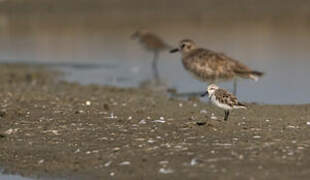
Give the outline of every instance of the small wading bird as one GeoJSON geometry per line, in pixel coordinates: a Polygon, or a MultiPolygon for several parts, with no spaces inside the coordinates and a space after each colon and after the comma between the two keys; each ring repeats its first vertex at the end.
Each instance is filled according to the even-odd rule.
{"type": "Polygon", "coordinates": [[[158,68],[158,63],[159,53],[162,51],[170,49],[170,46],[165,43],[162,39],[155,34],[148,31],[144,29],[140,29],[133,33],[131,37],[133,39],[137,39],[142,45],[146,50],[154,53],[154,55],[152,63],[153,77],[158,81],[160,80],[158,68]]]}
{"type": "Polygon", "coordinates": [[[219,80],[234,80],[233,94],[236,95],[237,87],[237,78],[239,77],[241,78],[252,79],[256,81],[264,74],[258,71],[254,71],[245,65],[229,57],[222,53],[218,53],[211,50],[206,49],[197,47],[195,41],[188,39],[186,39],[179,42],[179,47],[170,51],[172,53],[180,51],[182,58],[182,62],[185,69],[190,72],[198,79],[202,81],[213,83],[219,80]]]}
{"type": "Polygon", "coordinates": [[[224,120],[227,121],[231,110],[236,109],[242,109],[240,108],[246,109],[246,106],[238,101],[238,100],[235,96],[224,89],[220,88],[214,84],[210,84],[212,85],[209,85],[206,91],[206,92],[201,95],[203,97],[207,95],[212,103],[218,107],[225,110],[225,115],[224,120]]]}

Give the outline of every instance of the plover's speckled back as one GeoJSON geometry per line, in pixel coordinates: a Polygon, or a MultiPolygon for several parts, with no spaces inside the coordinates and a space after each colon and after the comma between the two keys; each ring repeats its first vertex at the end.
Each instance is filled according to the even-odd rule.
{"type": "Polygon", "coordinates": [[[211,50],[206,49],[197,47],[195,41],[188,39],[186,39],[179,42],[179,48],[174,49],[169,52],[173,53],[179,51],[180,51],[182,55],[182,61],[184,68],[193,74],[193,75],[200,80],[209,82],[213,83],[219,80],[230,80],[234,79],[234,94],[236,94],[236,78],[239,77],[243,78],[252,79],[256,81],[264,74],[258,71],[254,71],[245,65],[241,63],[236,60],[229,57],[222,53],[218,53],[211,50]]]}
{"type": "Polygon", "coordinates": [[[152,63],[153,74],[156,80],[159,80],[159,76],[158,67],[157,68],[159,53],[162,51],[170,49],[170,46],[165,43],[160,37],[153,33],[152,33],[145,29],[140,29],[133,33],[131,37],[134,39],[138,39],[139,41],[145,49],[154,53],[154,55],[152,63]]]}
{"type": "Polygon", "coordinates": [[[225,110],[225,115],[224,120],[228,120],[228,116],[229,116],[231,110],[235,109],[239,109],[241,108],[246,109],[246,106],[238,101],[237,97],[227,91],[227,90],[220,88],[214,84],[210,84],[212,85],[209,85],[205,93],[200,96],[203,96],[208,95],[209,98],[212,103],[218,107],[225,110]]]}

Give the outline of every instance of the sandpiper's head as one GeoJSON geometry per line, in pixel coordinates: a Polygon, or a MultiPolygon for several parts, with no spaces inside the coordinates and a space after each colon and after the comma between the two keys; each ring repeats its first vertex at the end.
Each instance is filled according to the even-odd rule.
{"type": "Polygon", "coordinates": [[[212,84],[208,86],[206,92],[201,95],[202,97],[206,95],[209,95],[210,96],[214,94],[217,89],[219,89],[219,87],[217,85],[213,84],[212,84]]]}
{"type": "Polygon", "coordinates": [[[132,34],[131,37],[133,39],[137,39],[148,33],[148,31],[146,29],[142,28],[143,29],[139,29],[132,34]]]}
{"type": "Polygon", "coordinates": [[[196,45],[194,41],[189,39],[183,39],[185,40],[181,40],[179,43],[179,47],[171,50],[170,52],[173,53],[179,51],[182,53],[186,53],[191,51],[192,50],[196,48],[196,45]]]}

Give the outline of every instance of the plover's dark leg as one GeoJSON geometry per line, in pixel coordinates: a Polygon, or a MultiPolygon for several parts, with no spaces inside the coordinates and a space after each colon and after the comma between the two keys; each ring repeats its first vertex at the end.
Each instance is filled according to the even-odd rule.
{"type": "Polygon", "coordinates": [[[230,113],[230,112],[231,111],[225,110],[225,115],[224,120],[227,121],[228,119],[228,117],[230,113]]]}
{"type": "Polygon", "coordinates": [[[160,80],[159,76],[158,67],[158,61],[159,53],[158,51],[154,51],[154,55],[153,59],[152,64],[153,75],[156,81],[159,81],[160,80]]]}
{"type": "Polygon", "coordinates": [[[237,78],[234,78],[233,83],[233,93],[236,97],[237,89],[237,78]]]}

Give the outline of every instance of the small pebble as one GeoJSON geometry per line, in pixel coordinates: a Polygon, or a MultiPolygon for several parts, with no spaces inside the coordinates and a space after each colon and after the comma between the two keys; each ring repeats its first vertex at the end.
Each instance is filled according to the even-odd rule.
{"type": "Polygon", "coordinates": [[[262,137],[257,135],[252,137],[255,139],[260,139],[262,137]]]}
{"type": "Polygon", "coordinates": [[[56,130],[51,130],[51,132],[55,135],[60,135],[60,133],[56,130]]]}
{"type": "Polygon", "coordinates": [[[168,164],[168,161],[160,161],[159,164],[162,165],[168,164]]]}
{"type": "Polygon", "coordinates": [[[80,152],[80,149],[78,149],[73,153],[77,153],[80,152]]]}
{"type": "Polygon", "coordinates": [[[200,114],[206,114],[207,112],[207,110],[202,110],[201,109],[200,114]]]}
{"type": "Polygon", "coordinates": [[[150,143],[154,143],[156,141],[152,139],[150,139],[146,142],[150,143]]]}
{"type": "Polygon", "coordinates": [[[146,124],[146,121],[144,119],[140,121],[139,124],[146,124]]]}
{"type": "Polygon", "coordinates": [[[197,161],[196,159],[192,159],[190,163],[191,166],[194,166],[199,163],[197,161]]]}
{"type": "Polygon", "coordinates": [[[44,159],[42,159],[38,161],[38,164],[40,164],[44,163],[44,159]]]}
{"type": "Polygon", "coordinates": [[[213,120],[217,120],[218,119],[214,114],[213,112],[211,115],[211,119],[213,120]]]}
{"type": "Polygon", "coordinates": [[[120,148],[118,147],[114,147],[116,148],[113,148],[114,153],[115,152],[120,151],[120,148]]]}

